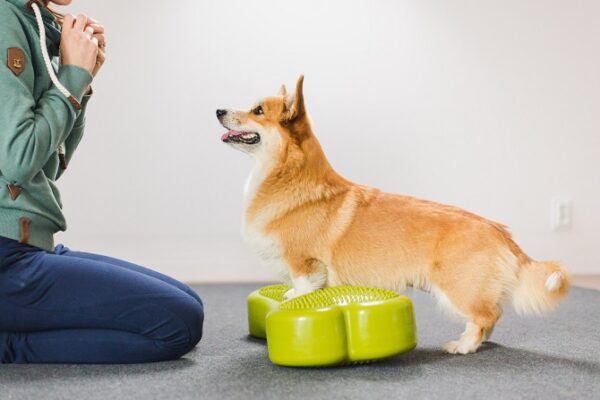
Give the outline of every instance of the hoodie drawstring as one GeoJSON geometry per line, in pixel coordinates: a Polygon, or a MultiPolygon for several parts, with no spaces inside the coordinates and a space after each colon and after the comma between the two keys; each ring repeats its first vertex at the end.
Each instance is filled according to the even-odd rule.
{"type": "MultiPolygon", "coordinates": [[[[81,110],[81,105],[77,100],[61,83],[56,75],[49,56],[46,41],[46,36],[45,27],[39,6],[35,1],[31,1],[30,5],[35,15],[36,21],[38,26],[41,50],[47,71],[52,82],[61,93],[66,97],[76,110],[81,110]]],[[[58,150],[60,165],[61,169],[66,169],[65,147],[64,143],[61,143],[58,150]]]]}

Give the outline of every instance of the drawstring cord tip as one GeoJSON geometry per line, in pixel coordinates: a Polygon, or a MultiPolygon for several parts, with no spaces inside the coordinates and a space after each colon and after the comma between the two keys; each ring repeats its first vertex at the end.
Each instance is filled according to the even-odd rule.
{"type": "Polygon", "coordinates": [[[79,111],[81,110],[81,106],[77,99],[76,100],[72,95],[68,97],[69,102],[70,102],[77,111],[79,111]]]}
{"type": "Polygon", "coordinates": [[[58,154],[59,158],[59,167],[62,169],[60,170],[65,170],[67,169],[67,165],[66,158],[64,153],[60,153],[58,154]]]}

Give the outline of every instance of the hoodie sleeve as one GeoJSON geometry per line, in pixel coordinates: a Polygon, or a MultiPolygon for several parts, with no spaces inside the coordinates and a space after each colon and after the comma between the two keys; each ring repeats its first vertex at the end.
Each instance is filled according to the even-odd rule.
{"type": "MultiPolygon", "coordinates": [[[[19,27],[19,22],[12,13],[3,11],[0,15],[0,91],[3,100],[0,109],[0,171],[5,178],[16,184],[26,183],[39,173],[50,157],[56,153],[59,145],[67,139],[73,128],[79,113],[64,95],[54,85],[38,99],[34,98],[33,91],[35,74],[31,60],[31,49],[23,31],[19,27]],[[25,58],[19,74],[15,73],[9,66],[14,61],[9,59],[10,48],[21,50],[25,58]]],[[[92,76],[84,69],[70,64],[59,68],[58,79],[81,104],[84,92],[92,80],[92,76]]]]}
{"type": "MultiPolygon", "coordinates": [[[[86,111],[88,102],[92,96],[92,92],[83,96],[81,103],[81,109],[72,129],[64,143],[65,145],[65,156],[67,165],[69,165],[73,156],[73,155],[82,139],[84,133],[86,120],[86,111]]],[[[63,174],[65,170],[59,168],[55,180],[58,180],[63,174]]]]}

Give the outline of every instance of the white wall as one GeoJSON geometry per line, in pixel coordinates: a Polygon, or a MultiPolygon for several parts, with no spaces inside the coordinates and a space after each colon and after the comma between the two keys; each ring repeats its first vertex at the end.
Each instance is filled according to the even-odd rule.
{"type": "Polygon", "coordinates": [[[268,279],[273,273],[260,268],[239,237],[242,186],[252,164],[249,159],[219,142],[222,130],[213,114],[218,107],[249,107],[258,97],[275,93],[282,81],[292,85],[300,72],[306,74],[305,93],[316,131],[335,168],[350,179],[384,189],[457,205],[509,225],[517,240],[533,258],[563,260],[577,273],[600,273],[600,73],[600,2],[592,0],[574,2],[541,0],[471,1],[330,1],[233,0],[205,1],[77,0],[70,10],[84,11],[107,25],[109,61],[95,85],[96,95],[90,105],[87,136],[61,184],[70,230],[59,238],[73,247],[111,254],[144,263],[187,281],[268,279]],[[572,229],[556,233],[550,226],[551,199],[558,195],[573,199],[572,229]]]}

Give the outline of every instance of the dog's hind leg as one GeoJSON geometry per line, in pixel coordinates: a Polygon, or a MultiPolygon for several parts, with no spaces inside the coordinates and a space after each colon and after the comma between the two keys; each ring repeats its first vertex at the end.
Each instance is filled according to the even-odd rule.
{"type": "Polygon", "coordinates": [[[481,305],[469,313],[469,319],[466,324],[466,328],[459,340],[447,342],[443,347],[444,351],[453,354],[466,354],[475,352],[480,346],[491,334],[496,322],[501,315],[501,311],[499,307],[495,306],[486,307],[481,305]]]}

